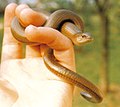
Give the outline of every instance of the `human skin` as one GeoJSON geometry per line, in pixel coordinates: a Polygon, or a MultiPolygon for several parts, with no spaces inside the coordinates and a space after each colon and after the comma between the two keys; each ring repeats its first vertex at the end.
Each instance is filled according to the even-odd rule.
{"type": "Polygon", "coordinates": [[[55,75],[48,70],[44,64],[42,56],[44,55],[44,51],[48,46],[54,50],[54,55],[61,65],[62,65],[70,69],[75,72],[75,65],[74,52],[73,45],[70,40],[58,31],[54,29],[46,27],[39,27],[45,23],[46,19],[43,15],[34,11],[24,4],[18,5],[14,3],[12,3],[7,6],[5,10],[4,23],[4,36],[3,41],[1,61],[0,82],[0,107],[72,107],[72,103],[73,91],[74,87],[70,84],[55,75]],[[23,56],[23,44],[13,38],[10,28],[10,25],[12,20],[14,16],[17,16],[21,24],[25,27],[25,34],[28,40],[32,42],[37,42],[40,44],[35,46],[29,45],[27,45],[25,51],[25,56],[23,56]]]}

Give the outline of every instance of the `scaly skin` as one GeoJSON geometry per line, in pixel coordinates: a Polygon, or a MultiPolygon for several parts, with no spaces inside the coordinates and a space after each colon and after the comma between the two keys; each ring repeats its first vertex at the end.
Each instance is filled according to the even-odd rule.
{"type": "MultiPolygon", "coordinates": [[[[53,54],[53,50],[51,49],[47,49],[43,57],[44,61],[45,64],[48,69],[56,75],[67,81],[69,83],[73,85],[75,85],[81,88],[85,92],[81,92],[81,95],[87,100],[94,103],[99,103],[101,102],[103,98],[101,93],[98,88],[89,81],[85,79],[85,78],[74,72],[59,64],[55,58],[53,54]]],[[[87,33],[83,33],[84,28],[83,27],[83,23],[80,17],[78,16],[74,13],[70,11],[66,10],[59,10],[50,15],[50,16],[48,20],[44,26],[53,27],[51,28],[57,29],[66,36],[71,39],[72,42],[76,45],[82,45],[91,41],[92,41],[92,38],[87,33]]],[[[11,25],[11,30],[13,34],[14,37],[18,40],[25,43],[30,44],[35,44],[37,43],[30,42],[24,35],[24,29],[19,23],[17,19],[18,18],[14,18],[11,25]]]]}

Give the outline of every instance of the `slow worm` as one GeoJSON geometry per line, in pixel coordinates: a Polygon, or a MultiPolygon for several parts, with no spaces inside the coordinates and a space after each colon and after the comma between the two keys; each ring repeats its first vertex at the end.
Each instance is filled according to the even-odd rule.
{"type": "MultiPolygon", "coordinates": [[[[70,84],[75,85],[79,87],[83,90],[81,93],[82,96],[87,100],[94,103],[99,103],[101,102],[103,98],[101,93],[99,89],[93,84],[89,81],[80,75],[59,64],[53,54],[53,50],[49,48],[50,49],[47,49],[43,57],[44,62],[47,68],[56,75],[62,78],[70,83],[70,84]]],[[[91,35],[90,37],[89,34],[85,33],[83,33],[84,28],[83,23],[83,22],[79,16],[71,11],[62,9],[63,10],[54,11],[56,12],[52,13],[44,26],[52,27],[53,28],[58,30],[70,39],[76,45],[82,45],[91,41],[92,41],[91,35]]],[[[15,17],[12,22],[11,26],[11,30],[13,34],[14,37],[18,40],[24,43],[31,44],[37,44],[32,42],[31,42],[26,38],[24,33],[24,29],[20,24],[16,17],[15,17]]]]}

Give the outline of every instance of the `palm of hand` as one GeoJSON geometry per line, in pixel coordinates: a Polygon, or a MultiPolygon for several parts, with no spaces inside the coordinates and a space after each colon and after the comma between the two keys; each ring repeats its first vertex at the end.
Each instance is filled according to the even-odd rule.
{"type": "MultiPolygon", "coordinates": [[[[15,15],[15,8],[17,11],[16,13],[18,17],[20,17],[20,13],[23,14],[23,13],[29,16],[42,17],[37,14],[29,9],[26,5],[17,6],[16,4],[10,4],[6,9],[5,13],[4,34],[3,44],[2,55],[1,72],[0,77],[1,75],[0,82],[0,92],[3,94],[0,94],[0,107],[71,107],[72,105],[72,98],[73,88],[74,87],[69,84],[64,82],[58,77],[51,73],[46,67],[41,56],[42,55],[42,51],[40,51],[40,46],[35,47],[27,46],[26,49],[26,58],[22,60],[22,47],[21,43],[20,43],[14,39],[11,33],[10,26],[11,21],[15,15]],[[22,9],[25,8],[27,9],[22,9]]],[[[34,42],[38,41],[41,42],[41,41],[40,37],[45,43],[51,43],[48,45],[54,49],[55,49],[55,56],[59,61],[62,64],[70,69],[74,70],[75,69],[74,60],[74,55],[73,48],[70,41],[66,39],[63,35],[56,31],[52,29],[48,28],[34,28],[28,27],[27,32],[29,40],[30,38],[34,42]],[[47,36],[49,34],[51,33],[51,35],[49,35],[49,40],[47,36]],[[55,42],[51,42],[53,38],[55,42]],[[63,39],[65,42],[65,44],[63,44],[63,39]],[[39,35],[36,35],[36,31],[37,33],[39,35]],[[55,40],[56,36],[57,34],[57,40],[56,38],[55,40]],[[43,36],[46,36],[46,37],[43,38],[43,36]],[[35,38],[31,37],[34,36],[35,38]]],[[[35,24],[31,22],[30,22],[29,24],[35,24]]],[[[21,15],[24,16],[26,15],[21,15]]]]}
{"type": "MultiPolygon", "coordinates": [[[[2,63],[2,68],[0,68],[4,70],[3,74],[2,72],[2,77],[9,82],[12,87],[12,89],[13,93],[7,93],[7,96],[12,99],[10,99],[9,103],[13,104],[13,107],[23,106],[36,107],[40,106],[59,107],[63,107],[64,103],[71,97],[72,99],[72,94],[71,94],[73,90],[72,86],[59,80],[61,79],[57,77],[48,70],[44,64],[42,58],[27,58],[29,59],[17,60],[12,60],[6,61],[2,63]],[[14,96],[13,98],[13,94],[14,92],[14,96]],[[7,69],[6,67],[7,65],[7,69]],[[47,104],[46,102],[47,100],[47,104]]],[[[67,106],[70,107],[70,100],[67,106]]],[[[11,87],[7,87],[9,91],[9,89],[11,87]]]]}

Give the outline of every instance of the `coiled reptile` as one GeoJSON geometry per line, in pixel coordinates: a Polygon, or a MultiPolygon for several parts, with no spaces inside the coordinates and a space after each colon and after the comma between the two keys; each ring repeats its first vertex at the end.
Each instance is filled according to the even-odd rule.
{"type": "MultiPolygon", "coordinates": [[[[48,69],[56,75],[64,79],[69,83],[73,85],[75,85],[79,87],[84,91],[80,94],[87,100],[94,103],[99,103],[101,102],[103,98],[101,93],[99,89],[89,81],[80,75],[59,64],[53,54],[53,50],[49,48],[50,49],[47,49],[45,53],[43,58],[44,60],[44,62],[48,69]]],[[[81,45],[85,43],[89,42],[93,39],[87,33],[83,33],[84,28],[83,27],[83,23],[80,17],[71,11],[66,10],[62,9],[62,10],[55,11],[55,12],[51,14],[48,20],[44,26],[46,26],[51,27],[60,31],[66,36],[71,39],[72,42],[76,45],[81,45]]],[[[24,29],[19,23],[16,17],[15,17],[12,22],[11,26],[11,30],[12,32],[14,37],[18,40],[25,43],[30,44],[34,44],[34,43],[29,41],[24,35],[24,29]]]]}

